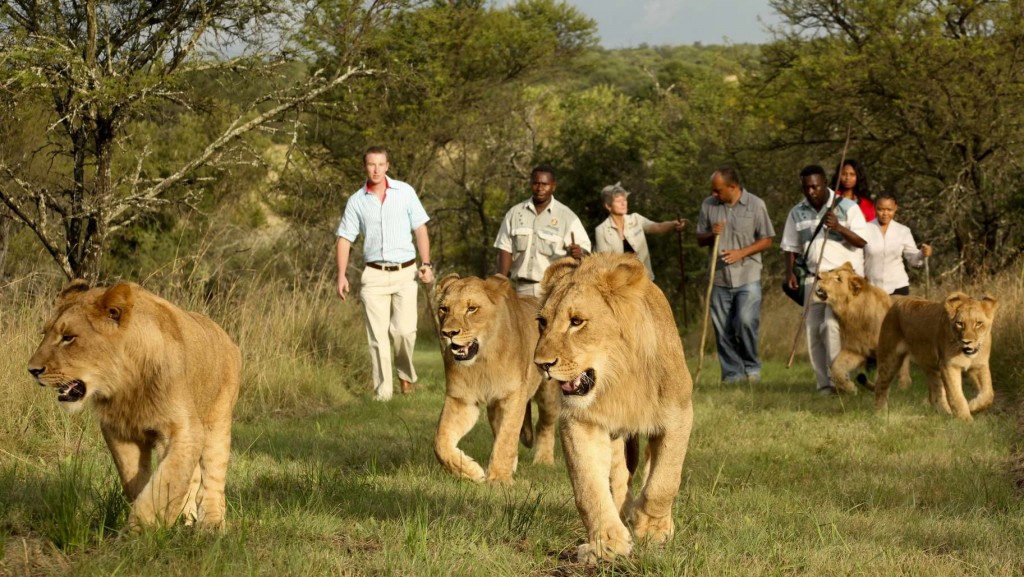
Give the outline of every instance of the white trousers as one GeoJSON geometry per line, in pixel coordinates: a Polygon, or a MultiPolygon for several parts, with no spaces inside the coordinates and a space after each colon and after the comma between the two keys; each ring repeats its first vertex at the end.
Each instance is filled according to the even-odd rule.
{"type": "MultiPolygon", "coordinates": [[[[807,346],[811,364],[816,376],[816,389],[822,390],[832,386],[829,376],[829,370],[832,362],[841,350],[841,343],[839,323],[830,306],[824,303],[811,301],[805,323],[807,338],[807,346]]],[[[807,298],[812,298],[809,289],[807,298]]]]}
{"type": "Polygon", "coordinates": [[[368,267],[362,273],[362,287],[360,295],[364,308],[364,317],[371,356],[373,384],[376,400],[388,400],[393,396],[391,345],[389,338],[394,341],[395,353],[395,367],[401,379],[414,383],[417,379],[413,363],[413,355],[416,338],[417,310],[417,270],[415,266],[410,266],[398,271],[387,272],[368,267]]]}

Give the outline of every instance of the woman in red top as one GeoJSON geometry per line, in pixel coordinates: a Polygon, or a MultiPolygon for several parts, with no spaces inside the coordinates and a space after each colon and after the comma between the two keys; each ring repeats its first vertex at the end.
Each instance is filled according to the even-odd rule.
{"type": "Polygon", "coordinates": [[[847,159],[838,167],[832,179],[831,186],[836,192],[857,203],[868,223],[876,218],[874,203],[871,197],[868,179],[863,167],[854,159],[847,159]]]}

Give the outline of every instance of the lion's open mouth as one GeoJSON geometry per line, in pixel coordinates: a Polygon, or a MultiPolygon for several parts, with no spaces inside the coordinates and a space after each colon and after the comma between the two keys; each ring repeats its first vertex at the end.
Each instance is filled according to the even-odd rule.
{"type": "Polygon", "coordinates": [[[570,381],[564,382],[560,382],[560,387],[562,391],[563,395],[574,395],[583,396],[589,393],[595,382],[595,373],[593,369],[589,369],[570,381]]]}
{"type": "Polygon", "coordinates": [[[977,347],[966,345],[961,348],[961,350],[966,356],[971,356],[977,353],[979,349],[977,347]]]}
{"type": "Polygon", "coordinates": [[[822,301],[826,301],[828,296],[824,289],[820,286],[815,289],[815,293],[818,298],[822,301]]]}
{"type": "Polygon", "coordinates": [[[75,380],[61,386],[57,389],[58,395],[58,401],[63,402],[75,402],[80,400],[86,395],[86,386],[84,382],[80,380],[75,380]]]}
{"type": "Polygon", "coordinates": [[[451,342],[450,349],[455,360],[460,361],[467,361],[472,359],[479,353],[479,345],[478,341],[474,340],[469,343],[464,345],[459,345],[455,342],[451,342]]]}

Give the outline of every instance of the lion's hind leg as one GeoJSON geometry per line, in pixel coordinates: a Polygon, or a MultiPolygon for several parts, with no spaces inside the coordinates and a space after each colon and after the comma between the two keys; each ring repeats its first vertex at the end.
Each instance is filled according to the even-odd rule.
{"type": "Polygon", "coordinates": [[[479,416],[479,408],[474,403],[446,396],[435,436],[434,447],[435,456],[444,468],[453,474],[477,482],[485,481],[485,473],[482,467],[471,457],[458,448],[458,443],[474,426],[479,416]]]}
{"type": "Polygon", "coordinates": [[[186,526],[192,526],[198,519],[198,501],[202,478],[202,465],[201,463],[195,467],[192,474],[188,494],[185,500],[184,509],[182,513],[182,517],[186,526]]]}
{"type": "Polygon", "coordinates": [[[199,465],[201,476],[201,486],[196,499],[198,526],[206,528],[223,529],[226,510],[225,487],[230,454],[231,436],[231,421],[229,416],[227,419],[214,425],[207,433],[199,465]]]}
{"type": "Polygon", "coordinates": [[[905,343],[898,337],[887,338],[886,325],[890,319],[887,315],[882,331],[879,344],[877,361],[878,365],[878,370],[874,387],[876,411],[881,412],[887,410],[888,395],[891,382],[906,364],[908,353],[905,343]]]}
{"type": "Polygon", "coordinates": [[[555,381],[543,380],[534,396],[538,406],[538,417],[535,435],[535,450],[533,464],[553,464],[556,427],[560,408],[560,391],[555,381]]]}

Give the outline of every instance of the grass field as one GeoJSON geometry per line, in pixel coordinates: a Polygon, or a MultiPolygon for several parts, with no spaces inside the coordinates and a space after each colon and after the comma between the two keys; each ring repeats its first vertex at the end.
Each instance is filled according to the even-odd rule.
{"type": "MultiPolygon", "coordinates": [[[[515,484],[475,485],[447,476],[435,461],[430,444],[443,398],[443,372],[436,343],[421,338],[417,361],[425,388],[387,403],[373,402],[365,389],[366,375],[354,368],[366,349],[358,314],[325,296],[301,314],[274,309],[274,299],[250,299],[208,311],[226,325],[246,350],[246,376],[236,422],[228,489],[229,527],[223,534],[208,534],[178,527],[135,535],[123,531],[126,512],[108,453],[91,414],[64,415],[50,392],[33,385],[23,367],[37,339],[46,299],[23,294],[4,300],[0,391],[8,402],[0,422],[0,575],[479,575],[1021,575],[1024,571],[1024,507],[1017,495],[1010,462],[1016,422],[997,379],[997,409],[966,424],[935,413],[926,404],[921,379],[908,391],[893,390],[888,415],[874,415],[869,395],[825,399],[814,394],[810,369],[802,358],[789,370],[778,360],[768,361],[759,386],[719,386],[717,360],[709,355],[695,393],[695,425],[675,510],[676,536],[665,547],[640,546],[630,558],[592,568],[575,564],[574,548],[583,536],[560,451],[555,466],[532,466],[524,448],[515,484]],[[288,318],[287,326],[259,326],[269,318],[288,318]]],[[[485,462],[491,437],[484,420],[462,444],[471,455],[485,462]]],[[[687,334],[691,370],[696,368],[695,333],[687,334]]]]}

